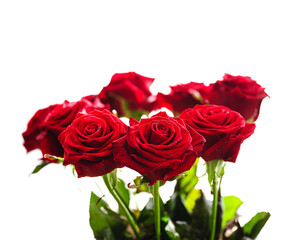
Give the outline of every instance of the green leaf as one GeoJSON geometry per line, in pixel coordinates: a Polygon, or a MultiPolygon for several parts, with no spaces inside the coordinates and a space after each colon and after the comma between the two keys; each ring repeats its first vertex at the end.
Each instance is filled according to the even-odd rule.
{"type": "MultiPolygon", "coordinates": [[[[117,183],[115,187],[115,191],[117,191],[121,199],[125,204],[125,205],[129,206],[130,200],[130,193],[128,188],[126,187],[125,183],[122,179],[118,179],[117,183]]],[[[119,212],[124,216],[126,216],[122,209],[122,208],[119,207],[119,212]]]]}
{"type": "Polygon", "coordinates": [[[188,194],[185,200],[185,204],[186,208],[189,212],[192,212],[193,208],[194,209],[196,202],[196,200],[200,198],[201,196],[201,190],[193,189],[188,193],[188,194]]]}
{"type": "Polygon", "coordinates": [[[100,238],[96,237],[96,240],[117,240],[114,236],[112,230],[109,228],[104,228],[102,232],[102,237],[100,238]]]}
{"type": "Polygon", "coordinates": [[[247,223],[243,226],[243,230],[246,236],[251,237],[249,238],[255,239],[258,235],[268,220],[270,216],[270,213],[268,212],[259,212],[247,223]]]}
{"type": "Polygon", "coordinates": [[[208,240],[208,238],[203,237],[203,234],[200,229],[198,229],[192,226],[186,222],[177,222],[176,225],[176,231],[179,233],[180,237],[181,240],[208,240]]]}
{"type": "Polygon", "coordinates": [[[125,182],[121,179],[118,179],[117,186],[116,184],[116,189],[118,192],[123,201],[126,205],[129,205],[130,199],[130,194],[129,190],[126,186],[125,182]]]}
{"type": "Polygon", "coordinates": [[[205,197],[204,193],[200,190],[201,196],[197,200],[194,207],[191,217],[190,225],[192,229],[197,229],[199,232],[200,236],[204,239],[209,239],[210,233],[210,228],[209,224],[210,220],[212,206],[212,202],[207,200],[205,197]]]}
{"type": "Polygon", "coordinates": [[[174,193],[166,204],[166,209],[168,213],[169,216],[173,222],[182,221],[184,221],[189,222],[190,218],[190,215],[185,206],[184,201],[180,194],[176,193],[174,193]]]}
{"type": "MultiPolygon", "coordinates": [[[[192,229],[197,229],[199,232],[199,238],[195,238],[198,239],[202,239],[200,240],[209,239],[210,237],[210,233],[211,229],[210,228],[210,224],[212,212],[212,201],[207,200],[205,197],[204,193],[200,190],[201,195],[199,199],[197,199],[196,203],[191,216],[190,227],[191,225],[192,229]]],[[[216,238],[218,237],[221,231],[221,225],[223,210],[223,204],[220,192],[219,190],[218,204],[217,211],[216,233],[216,238]]]]}
{"type": "Polygon", "coordinates": [[[51,163],[49,162],[43,161],[45,162],[43,162],[35,167],[35,168],[31,174],[33,174],[37,173],[43,168],[49,164],[51,163]]]}
{"type": "Polygon", "coordinates": [[[128,239],[126,231],[127,223],[120,217],[121,216],[110,209],[108,204],[102,199],[92,192],[91,194],[89,211],[90,215],[90,225],[93,231],[94,235],[96,239],[106,239],[110,240],[119,239],[128,239]]]}
{"type": "Polygon", "coordinates": [[[227,197],[223,197],[223,202],[224,206],[222,224],[222,230],[225,227],[227,222],[235,218],[237,210],[241,206],[243,202],[237,197],[233,196],[225,196],[227,197]]]}
{"type": "Polygon", "coordinates": [[[199,159],[198,158],[190,170],[183,173],[186,176],[177,180],[177,183],[175,187],[175,192],[180,193],[181,196],[185,199],[187,196],[194,188],[198,182],[199,180],[197,176],[196,175],[198,163],[199,159]]]}

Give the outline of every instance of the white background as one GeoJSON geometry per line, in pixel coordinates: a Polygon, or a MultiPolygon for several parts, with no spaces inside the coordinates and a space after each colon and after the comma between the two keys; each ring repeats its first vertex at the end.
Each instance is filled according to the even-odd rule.
{"type": "MultiPolygon", "coordinates": [[[[250,76],[263,86],[272,98],[263,100],[255,134],[243,143],[236,165],[228,163],[223,183],[223,195],[237,195],[245,202],[241,209],[242,221],[246,221],[258,211],[270,211],[272,215],[258,239],[298,239],[299,199],[297,195],[299,187],[299,135],[299,99],[298,95],[300,43],[299,30],[299,8],[294,1],[161,1],[56,1],[25,1],[3,0],[0,4],[0,96],[1,100],[0,135],[0,220],[0,239],[10,240],[21,239],[42,240],[55,239],[94,239],[88,221],[88,208],[90,191],[100,179],[75,179],[70,169],[55,165],[48,166],[38,174],[28,176],[38,163],[39,151],[26,154],[21,135],[28,121],[38,109],[67,100],[73,101],[90,94],[96,94],[107,84],[114,73],[134,71],[145,76],[156,78],[152,88],[154,92],[168,90],[168,85],[193,81],[209,83],[220,80],[225,73],[250,76]]],[[[129,182],[133,175],[127,175],[129,182]]],[[[102,194],[96,189],[97,195],[102,194]]]]}

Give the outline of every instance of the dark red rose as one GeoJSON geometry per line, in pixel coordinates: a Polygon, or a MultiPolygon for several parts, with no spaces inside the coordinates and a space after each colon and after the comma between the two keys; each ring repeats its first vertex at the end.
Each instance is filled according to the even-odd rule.
{"type": "Polygon", "coordinates": [[[181,112],[188,108],[191,108],[198,104],[203,104],[205,100],[206,99],[202,99],[207,95],[209,88],[202,83],[190,82],[191,83],[175,85],[176,86],[170,86],[171,90],[171,92],[167,95],[160,93],[157,94],[157,104],[158,108],[165,107],[174,113],[175,116],[179,115],[181,112]]]}
{"type": "Polygon", "coordinates": [[[98,109],[85,114],[79,113],[74,121],[59,135],[59,139],[64,149],[64,158],[63,165],[73,164],[79,177],[89,176],[91,177],[104,175],[119,167],[123,166],[113,161],[112,142],[125,135],[128,127],[117,117],[107,110],[99,111],[98,109]]]}
{"type": "Polygon", "coordinates": [[[210,104],[223,105],[228,107],[233,110],[238,112],[247,120],[251,121],[255,121],[258,117],[261,103],[264,98],[268,96],[262,87],[249,77],[238,76],[234,76],[227,74],[225,74],[222,81],[218,81],[215,83],[210,85],[211,89],[209,95],[206,97],[210,104]]]}
{"type": "Polygon", "coordinates": [[[231,162],[235,162],[242,142],[252,134],[253,134],[255,127],[255,123],[247,123],[245,119],[237,112],[231,110],[225,106],[209,105],[197,105],[192,109],[188,109],[181,113],[180,118],[184,119],[189,126],[199,133],[203,135],[206,140],[206,142],[200,155],[205,161],[216,160],[222,160],[231,162]]]}
{"type": "MultiPolygon", "coordinates": [[[[109,106],[103,105],[97,95],[91,95],[83,98],[77,102],[70,102],[66,101],[62,104],[52,105],[44,109],[38,110],[29,122],[26,131],[22,134],[24,139],[24,145],[28,152],[35,149],[41,149],[43,156],[45,154],[49,154],[57,156],[62,157],[64,153],[61,145],[58,140],[58,136],[74,119],[79,112],[88,112],[95,109],[103,109],[109,106]]],[[[56,160],[52,160],[53,162],[57,162],[56,160]]],[[[47,161],[51,161],[49,158],[47,161]]]]}
{"type": "Polygon", "coordinates": [[[85,110],[85,105],[86,105],[85,101],[71,102],[66,101],[62,104],[59,104],[55,106],[55,107],[47,116],[44,120],[42,124],[45,128],[47,130],[52,132],[56,135],[58,136],[62,131],[66,129],[66,128],[74,119],[78,113],[85,110]]]}
{"type": "Polygon", "coordinates": [[[191,168],[203,146],[205,140],[202,136],[192,129],[189,131],[186,125],[182,119],[174,117],[169,117],[165,112],[161,112],[147,119],[143,119],[139,122],[131,118],[130,121],[130,127],[126,135],[113,143],[113,150],[116,162],[134,170],[138,172],[149,180],[151,185],[155,183],[158,180],[163,180],[164,182],[191,168]]]}
{"type": "Polygon", "coordinates": [[[133,111],[141,111],[150,112],[152,109],[155,101],[154,100],[155,98],[152,94],[149,89],[150,86],[154,80],[154,78],[145,77],[134,72],[130,72],[128,73],[120,73],[114,74],[108,86],[104,87],[99,94],[100,99],[104,103],[108,103],[112,109],[115,109],[120,117],[124,116],[128,116],[128,112],[133,111]]]}
{"type": "MultiPolygon", "coordinates": [[[[29,152],[35,149],[40,149],[42,153],[42,156],[46,153],[60,157],[63,156],[63,149],[61,145],[58,140],[58,135],[55,133],[46,129],[44,123],[45,120],[53,110],[59,106],[59,104],[55,104],[57,105],[52,105],[44,109],[38,110],[29,122],[27,126],[27,130],[23,133],[24,145],[28,153],[29,152]]],[[[45,159],[43,156],[41,160],[51,161],[49,162],[57,163],[57,160],[45,159]]]]}
{"type": "Polygon", "coordinates": [[[50,112],[54,109],[56,105],[52,105],[48,107],[43,109],[38,110],[30,120],[27,125],[27,127],[26,131],[22,134],[24,141],[24,147],[26,148],[27,152],[29,152],[35,149],[39,148],[42,140],[39,136],[41,134],[42,130],[43,129],[41,125],[44,120],[50,112]]]}

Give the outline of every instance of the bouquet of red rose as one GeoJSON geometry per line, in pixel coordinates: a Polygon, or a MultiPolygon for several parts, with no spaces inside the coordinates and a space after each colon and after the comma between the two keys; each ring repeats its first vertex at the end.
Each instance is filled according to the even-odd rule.
{"type": "Polygon", "coordinates": [[[255,239],[271,215],[267,212],[260,212],[244,225],[240,225],[237,211],[242,202],[237,196],[221,197],[221,184],[226,162],[235,162],[242,142],[253,134],[261,103],[267,95],[262,87],[249,77],[225,75],[223,79],[207,86],[202,83],[192,82],[171,87],[171,92],[167,95],[160,93],[154,96],[149,89],[154,79],[142,76],[133,72],[113,75],[109,85],[103,88],[98,95],[85,96],[75,103],[66,101],[37,111],[27,125],[27,130],[23,133],[24,145],[28,152],[39,148],[42,153],[42,163],[35,168],[33,173],[37,172],[47,165],[53,163],[73,166],[78,177],[102,177],[107,188],[120,207],[117,211],[112,210],[109,204],[92,192],[90,202],[90,225],[96,239],[156,239],[177,240],[181,239],[196,240],[226,240],[255,239]],[[213,200],[208,200],[202,190],[195,187],[198,182],[197,168],[200,168],[199,159],[204,160],[213,200]],[[146,191],[152,196],[142,210],[130,208],[131,195],[146,191]],[[124,166],[141,174],[126,186],[124,179],[118,178],[118,170],[124,166]],[[173,194],[165,203],[160,196],[160,186],[169,184],[170,180],[176,182],[173,194]],[[129,118],[129,126],[123,121],[124,117],[129,118]],[[173,116],[168,115],[162,108],[166,108],[173,116]]]}

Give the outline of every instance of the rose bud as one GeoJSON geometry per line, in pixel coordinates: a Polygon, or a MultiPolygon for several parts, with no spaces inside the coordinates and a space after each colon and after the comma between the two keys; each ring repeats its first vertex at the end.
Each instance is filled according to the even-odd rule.
{"type": "Polygon", "coordinates": [[[98,109],[85,114],[79,113],[74,121],[58,136],[64,150],[64,158],[63,165],[74,164],[78,177],[91,176],[89,177],[100,176],[106,174],[117,168],[122,166],[121,164],[114,162],[113,158],[112,143],[114,141],[125,135],[128,127],[116,116],[107,110],[99,111],[98,109]]]}
{"type": "Polygon", "coordinates": [[[255,121],[258,117],[262,100],[268,96],[262,87],[249,77],[238,76],[234,76],[227,74],[225,74],[222,81],[218,81],[208,87],[211,87],[210,92],[207,98],[210,104],[221,105],[226,106],[235,111],[239,112],[246,120],[251,122],[255,121]]]}
{"type": "Polygon", "coordinates": [[[197,105],[192,109],[188,109],[181,113],[180,118],[184,119],[188,125],[200,134],[202,134],[206,140],[200,156],[206,161],[217,160],[222,160],[231,162],[235,162],[242,142],[251,135],[253,134],[255,127],[255,123],[247,123],[243,117],[238,113],[224,106],[210,105],[197,105]]]}
{"type": "Polygon", "coordinates": [[[182,119],[174,117],[170,117],[164,112],[159,112],[159,113],[149,118],[140,120],[139,122],[132,118],[130,120],[130,127],[126,135],[113,143],[113,149],[115,160],[118,163],[136,171],[149,180],[151,185],[159,180],[166,181],[190,169],[194,163],[206,139],[191,128],[191,133],[182,119]]]}
{"type": "Polygon", "coordinates": [[[154,78],[145,77],[134,72],[127,73],[118,73],[113,75],[109,84],[105,87],[102,90],[99,94],[100,99],[104,103],[108,103],[111,107],[117,111],[119,117],[127,116],[128,117],[133,115],[133,112],[139,113],[149,113],[153,108],[155,103],[154,99],[156,98],[152,94],[149,89],[150,86],[154,80],[154,78]]]}

